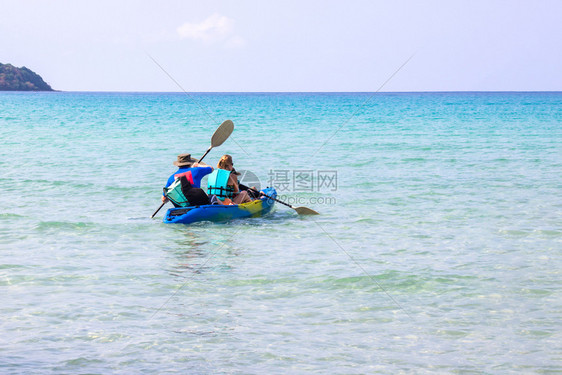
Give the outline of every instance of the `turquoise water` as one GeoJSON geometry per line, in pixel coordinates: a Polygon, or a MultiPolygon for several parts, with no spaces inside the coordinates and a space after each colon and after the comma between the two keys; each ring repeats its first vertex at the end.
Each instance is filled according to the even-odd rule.
{"type": "Polygon", "coordinates": [[[383,373],[562,373],[562,301],[560,288],[562,261],[562,93],[238,94],[0,93],[0,372],[13,374],[54,373],[129,373],[260,374],[311,373],[350,374],[383,373]],[[233,155],[236,169],[254,172],[263,186],[276,185],[282,198],[319,211],[321,216],[301,217],[280,204],[271,216],[222,224],[163,225],[163,209],[154,221],[148,218],[158,206],[163,183],[175,169],[172,163],[180,152],[203,155],[217,126],[228,117],[235,122],[235,131],[223,145],[211,151],[205,161],[213,165],[224,152],[233,155]]]}

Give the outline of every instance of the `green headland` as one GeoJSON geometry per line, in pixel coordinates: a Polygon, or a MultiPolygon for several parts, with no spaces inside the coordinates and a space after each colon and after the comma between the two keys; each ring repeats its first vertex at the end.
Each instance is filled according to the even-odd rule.
{"type": "Polygon", "coordinates": [[[4,64],[0,63],[0,91],[54,91],[40,76],[31,70],[25,67],[18,68],[10,64],[4,64]]]}

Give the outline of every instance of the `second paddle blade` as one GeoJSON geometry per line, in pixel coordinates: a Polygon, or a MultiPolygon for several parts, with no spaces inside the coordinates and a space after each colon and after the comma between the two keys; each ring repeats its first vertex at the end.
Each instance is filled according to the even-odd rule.
{"type": "Polygon", "coordinates": [[[305,207],[294,207],[294,210],[300,215],[319,215],[319,213],[309,208],[305,207]]]}

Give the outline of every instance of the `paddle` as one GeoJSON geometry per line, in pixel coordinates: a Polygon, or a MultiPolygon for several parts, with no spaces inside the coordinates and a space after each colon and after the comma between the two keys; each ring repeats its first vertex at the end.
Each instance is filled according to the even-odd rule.
{"type": "Polygon", "coordinates": [[[210,152],[213,147],[217,147],[223,144],[233,131],[234,127],[234,123],[230,120],[226,120],[219,126],[213,135],[211,141],[211,146],[207,150],[203,156],[199,159],[198,163],[200,163],[206,155],[210,152]]]}
{"type": "MultiPolygon", "coordinates": [[[[211,139],[211,144],[205,153],[199,160],[197,163],[200,163],[206,155],[210,152],[212,148],[222,145],[231,134],[233,132],[234,126],[233,122],[230,120],[226,120],[219,126],[213,135],[211,139]]],[[[152,214],[151,218],[153,218],[159,211],[167,202],[163,202],[157,210],[152,214]]]]}
{"type": "Polygon", "coordinates": [[[266,197],[293,209],[300,215],[319,215],[319,213],[309,208],[305,207],[295,207],[287,203],[274,198],[254,189],[240,184],[241,185],[238,186],[243,187],[260,195],[262,195],[266,197]]]}

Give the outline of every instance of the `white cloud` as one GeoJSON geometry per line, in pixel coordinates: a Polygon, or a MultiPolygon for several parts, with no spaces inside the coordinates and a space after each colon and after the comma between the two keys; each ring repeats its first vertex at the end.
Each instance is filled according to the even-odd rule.
{"type": "Polygon", "coordinates": [[[180,38],[193,40],[207,43],[220,42],[227,40],[237,40],[237,45],[243,45],[244,41],[241,37],[234,35],[234,20],[228,17],[216,13],[199,23],[187,22],[177,28],[176,30],[180,38]]]}

